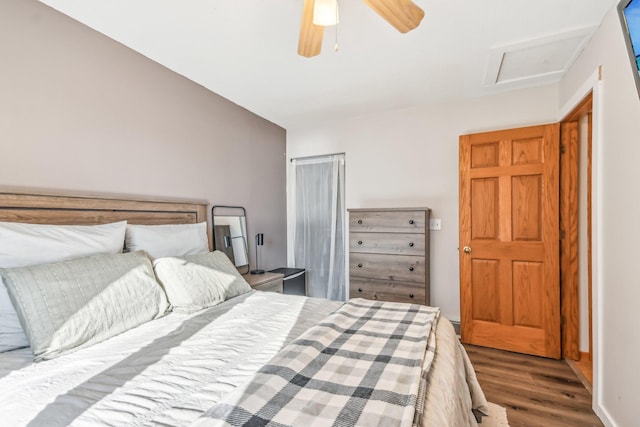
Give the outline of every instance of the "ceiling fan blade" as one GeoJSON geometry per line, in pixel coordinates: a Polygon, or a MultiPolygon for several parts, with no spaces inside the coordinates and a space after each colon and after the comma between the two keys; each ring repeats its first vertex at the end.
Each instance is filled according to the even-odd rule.
{"type": "Polygon", "coordinates": [[[410,0],[363,0],[367,5],[401,33],[406,33],[416,28],[420,23],[424,15],[424,11],[410,0]]]}
{"type": "Polygon", "coordinates": [[[316,0],[305,0],[304,3],[301,25],[299,37],[298,52],[299,55],[309,58],[320,54],[321,50],[324,27],[313,24],[314,4],[316,0]]]}

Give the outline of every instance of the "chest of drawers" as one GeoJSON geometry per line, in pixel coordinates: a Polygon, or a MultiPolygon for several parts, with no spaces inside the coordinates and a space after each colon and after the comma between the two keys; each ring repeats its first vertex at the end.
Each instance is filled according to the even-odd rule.
{"type": "Polygon", "coordinates": [[[416,303],[430,305],[429,278],[429,224],[430,210],[426,208],[390,208],[388,209],[349,209],[350,298],[358,297],[388,301],[416,303]]]}

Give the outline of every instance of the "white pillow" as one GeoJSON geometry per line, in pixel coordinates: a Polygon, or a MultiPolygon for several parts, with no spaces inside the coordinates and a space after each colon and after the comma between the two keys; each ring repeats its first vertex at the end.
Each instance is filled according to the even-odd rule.
{"type": "Polygon", "coordinates": [[[178,312],[191,312],[216,305],[226,300],[245,293],[251,291],[251,287],[241,275],[233,264],[223,252],[217,250],[212,252],[182,257],[167,257],[154,260],[153,266],[157,279],[163,287],[174,310],[178,312]]]}
{"type": "Polygon", "coordinates": [[[145,225],[127,225],[125,241],[127,250],[131,252],[143,250],[153,259],[164,257],[170,257],[190,255],[209,252],[206,222],[194,224],[145,225]]]}
{"type": "MultiPolygon", "coordinates": [[[[50,225],[0,222],[0,268],[24,267],[67,260],[105,253],[117,253],[122,251],[126,227],[126,221],[108,224],[89,226],[78,226],[50,225]]],[[[28,347],[29,343],[20,324],[14,307],[10,300],[4,284],[0,278],[0,352],[12,350],[17,348],[28,347]]]]}

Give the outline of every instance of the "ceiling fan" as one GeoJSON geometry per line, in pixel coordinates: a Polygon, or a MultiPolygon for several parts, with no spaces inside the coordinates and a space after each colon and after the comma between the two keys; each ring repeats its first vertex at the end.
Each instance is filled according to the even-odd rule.
{"type": "MultiPolygon", "coordinates": [[[[325,26],[336,25],[338,20],[337,0],[304,0],[303,12],[298,45],[298,54],[309,58],[321,54],[322,40],[325,26]],[[322,17],[323,9],[329,16],[322,17]]],[[[409,32],[418,26],[424,16],[424,11],[411,0],[363,0],[369,7],[401,33],[409,32]]]]}

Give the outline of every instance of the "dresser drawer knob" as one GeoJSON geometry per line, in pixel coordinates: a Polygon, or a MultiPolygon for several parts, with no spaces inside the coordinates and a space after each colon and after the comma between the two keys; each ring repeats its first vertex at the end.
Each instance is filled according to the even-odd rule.
{"type": "Polygon", "coordinates": [[[362,288],[358,288],[358,292],[362,292],[362,288]]]}
{"type": "Polygon", "coordinates": [[[360,263],[356,266],[358,266],[358,268],[362,268],[363,265],[360,263]]]}
{"type": "Polygon", "coordinates": [[[412,293],[410,294],[409,295],[410,298],[414,298],[414,294],[412,293]]]}
{"type": "Polygon", "coordinates": [[[361,240],[357,242],[358,245],[362,245],[363,243],[361,240]]]}
{"type": "Polygon", "coordinates": [[[411,241],[409,244],[410,247],[413,247],[414,245],[413,241],[412,243],[411,241]]]}
{"type": "Polygon", "coordinates": [[[409,224],[413,225],[414,224],[414,220],[409,220],[409,224]]]}
{"type": "Polygon", "coordinates": [[[361,219],[356,222],[361,225],[363,222],[361,219]]]}
{"type": "Polygon", "coordinates": [[[409,271],[413,272],[414,271],[414,267],[412,266],[410,266],[409,269],[409,271]]]}

